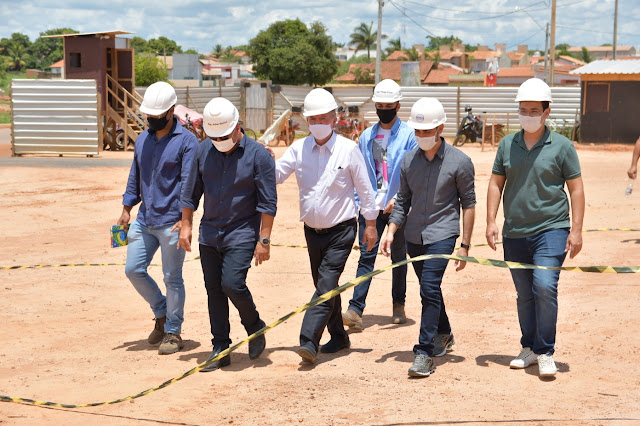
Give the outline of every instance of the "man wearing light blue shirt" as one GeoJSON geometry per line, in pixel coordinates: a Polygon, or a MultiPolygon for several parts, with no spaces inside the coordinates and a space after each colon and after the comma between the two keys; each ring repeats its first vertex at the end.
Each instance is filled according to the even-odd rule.
{"type": "MultiPolygon", "coordinates": [[[[376,195],[376,206],[379,212],[376,224],[378,238],[373,250],[367,251],[362,241],[365,224],[364,216],[359,215],[359,234],[360,256],[356,276],[361,276],[373,271],[381,237],[388,223],[400,183],[400,167],[405,154],[417,147],[413,129],[409,128],[397,115],[402,97],[400,86],[394,80],[386,79],[376,85],[372,99],[375,103],[376,111],[380,121],[364,131],[360,138],[359,147],[363,155],[371,184],[376,195]]],[[[407,265],[392,269],[392,294],[393,310],[392,323],[399,324],[407,322],[404,309],[406,294],[406,283],[407,265]]],[[[352,329],[359,330],[363,329],[362,318],[371,278],[355,287],[348,309],[343,315],[343,323],[352,329]]],[[[391,247],[391,260],[394,264],[406,258],[406,245],[404,235],[404,224],[391,247]]]]}
{"type": "Polygon", "coordinates": [[[159,354],[175,353],[183,347],[181,336],[185,297],[182,269],[185,253],[178,245],[178,232],[172,232],[172,227],[181,220],[181,209],[180,200],[198,144],[197,138],[190,132],[182,127],[172,114],[177,98],[173,87],[164,82],[157,82],[147,88],[140,111],[147,115],[149,129],[141,133],[136,141],[133,161],[123,201],[123,210],[117,225],[128,225],[132,207],[141,202],[136,220],[129,226],[127,256],[125,273],[139,294],[149,303],[155,317],[155,327],[147,339],[150,344],[160,343],[159,354]],[[146,270],[158,248],[161,249],[163,274],[166,290],[166,297],[146,270]]]}

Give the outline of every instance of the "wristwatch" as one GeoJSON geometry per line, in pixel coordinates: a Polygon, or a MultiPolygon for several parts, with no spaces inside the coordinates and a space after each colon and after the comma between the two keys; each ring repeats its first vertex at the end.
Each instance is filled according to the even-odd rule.
{"type": "Polygon", "coordinates": [[[270,239],[266,237],[262,237],[264,238],[260,238],[259,241],[260,243],[266,246],[270,245],[270,239]]]}
{"type": "Polygon", "coordinates": [[[460,247],[461,245],[461,247],[466,249],[469,250],[471,246],[468,244],[461,243],[460,247]]]}

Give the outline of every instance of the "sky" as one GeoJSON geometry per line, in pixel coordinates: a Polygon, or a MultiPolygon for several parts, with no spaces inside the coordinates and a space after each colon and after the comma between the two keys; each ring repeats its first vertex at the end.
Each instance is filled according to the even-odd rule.
{"type": "MultiPolygon", "coordinates": [[[[33,42],[41,31],[69,26],[80,32],[91,32],[117,30],[133,32],[137,36],[147,39],[164,36],[174,40],[185,50],[194,49],[201,53],[209,53],[217,43],[224,47],[247,44],[250,39],[276,21],[297,18],[308,24],[314,21],[323,23],[335,42],[348,43],[352,30],[363,22],[377,27],[378,0],[315,0],[299,1],[267,0],[206,1],[190,0],[167,1],[119,0],[102,1],[80,0],[0,0],[0,37],[9,37],[14,32],[26,33],[33,42]]],[[[428,44],[427,35],[444,36],[455,35],[470,45],[488,45],[492,50],[495,43],[507,43],[507,50],[515,50],[518,44],[527,44],[531,50],[543,50],[545,43],[545,26],[551,19],[551,0],[531,0],[527,2],[511,0],[499,0],[480,2],[476,0],[459,0],[450,3],[437,0],[385,0],[383,9],[382,33],[394,39],[400,36],[404,49],[416,44],[428,44]]],[[[573,46],[595,46],[613,42],[614,0],[557,0],[556,44],[567,43],[573,46]]],[[[631,45],[640,51],[640,9],[636,0],[618,0],[618,46],[631,45]]],[[[382,48],[387,45],[383,39],[382,48]]]]}

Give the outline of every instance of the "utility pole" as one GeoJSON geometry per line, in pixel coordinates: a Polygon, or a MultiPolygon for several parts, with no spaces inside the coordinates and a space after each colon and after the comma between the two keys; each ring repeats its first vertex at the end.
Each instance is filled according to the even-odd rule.
{"type": "Polygon", "coordinates": [[[551,23],[550,48],[549,67],[550,73],[550,77],[549,86],[552,87],[554,86],[554,71],[555,49],[555,40],[556,18],[556,0],[552,0],[551,23]]]}
{"type": "Polygon", "coordinates": [[[381,46],[382,14],[383,0],[378,0],[378,19],[377,32],[376,53],[376,57],[375,80],[376,84],[380,82],[381,64],[381,46]]]}
{"type": "Polygon", "coordinates": [[[617,36],[617,28],[618,8],[618,0],[615,0],[614,24],[613,39],[613,50],[612,59],[615,60],[616,58],[617,36]]]}
{"type": "Polygon", "coordinates": [[[543,79],[548,85],[548,70],[549,48],[549,23],[547,23],[546,28],[545,39],[544,60],[544,68],[543,79]]]}

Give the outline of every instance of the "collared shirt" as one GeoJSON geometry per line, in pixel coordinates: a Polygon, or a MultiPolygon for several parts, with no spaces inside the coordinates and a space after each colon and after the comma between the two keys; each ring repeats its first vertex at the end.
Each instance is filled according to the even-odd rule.
{"type": "Polygon", "coordinates": [[[367,221],[377,219],[378,211],[375,205],[375,197],[362,155],[356,143],[334,133],[324,145],[318,145],[312,135],[295,141],[276,163],[276,179],[278,184],[283,183],[294,171],[298,182],[300,205],[300,220],[312,228],[329,228],[357,216],[354,188],[357,192],[361,205],[361,212],[367,221]]]}
{"type": "Polygon", "coordinates": [[[123,206],[133,206],[141,202],[137,217],[138,222],[147,227],[157,227],[175,223],[181,219],[180,197],[199,142],[195,135],[182,127],[176,118],[170,132],[158,141],[154,130],[145,130],[138,137],[135,144],[134,155],[126,189],[123,198],[123,206]]]}
{"type": "Polygon", "coordinates": [[[576,150],[572,142],[563,136],[546,128],[543,136],[529,151],[523,139],[523,131],[505,136],[501,141],[497,151],[492,173],[506,177],[503,198],[505,221],[503,227],[503,236],[509,238],[524,238],[538,234],[547,230],[570,227],[569,204],[564,188],[565,181],[581,177],[581,168],[576,150]]]}
{"type": "Polygon", "coordinates": [[[197,209],[201,197],[204,193],[204,211],[200,226],[199,242],[204,245],[219,248],[226,248],[236,244],[258,241],[262,212],[275,217],[276,213],[277,196],[275,180],[275,166],[272,157],[264,147],[252,139],[244,136],[234,151],[228,155],[217,150],[210,139],[206,139],[200,144],[193,162],[182,199],[182,206],[193,210],[197,209]]]}
{"type": "Polygon", "coordinates": [[[474,167],[470,158],[460,150],[448,144],[441,138],[442,143],[433,159],[429,162],[422,149],[417,148],[406,154],[401,166],[400,187],[394,207],[389,221],[400,226],[406,217],[405,237],[407,241],[416,244],[429,244],[460,235],[460,207],[467,210],[476,204],[474,181],[474,167]]]}
{"type": "MultiPolygon", "coordinates": [[[[418,146],[415,137],[414,130],[409,127],[402,121],[398,117],[391,129],[386,151],[388,184],[387,192],[385,197],[383,210],[391,199],[395,197],[400,184],[400,167],[405,154],[418,146]]],[[[376,168],[373,152],[373,144],[380,128],[380,123],[377,123],[371,127],[365,129],[360,138],[359,147],[363,155],[373,190],[376,194],[378,187],[377,183],[376,168]]]]}

